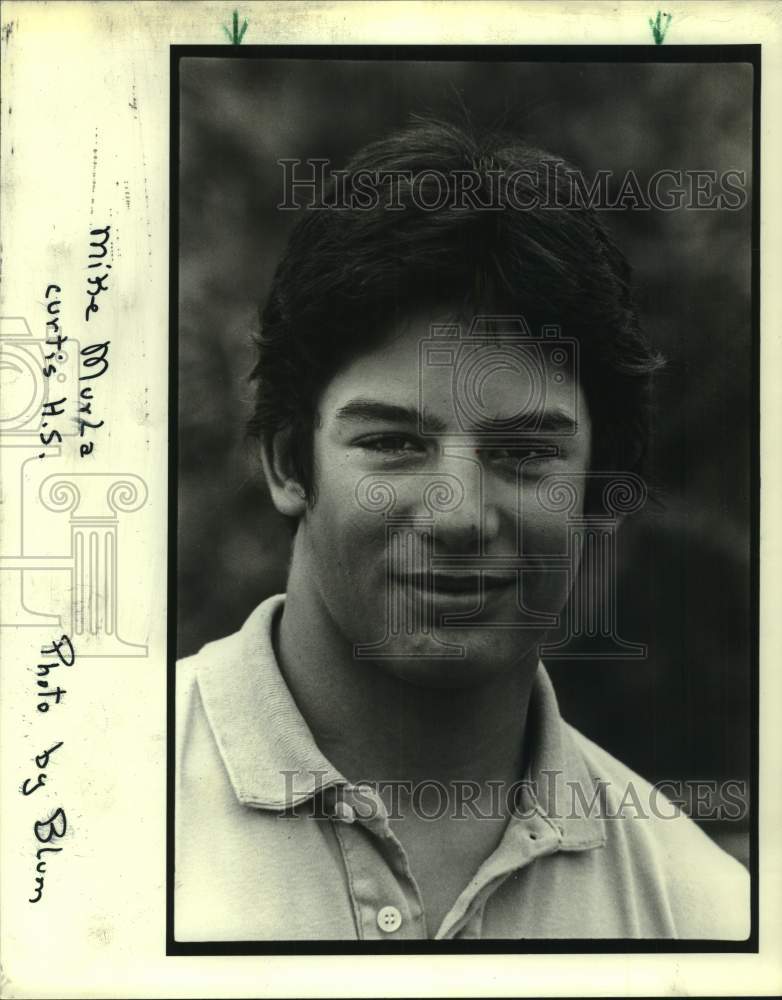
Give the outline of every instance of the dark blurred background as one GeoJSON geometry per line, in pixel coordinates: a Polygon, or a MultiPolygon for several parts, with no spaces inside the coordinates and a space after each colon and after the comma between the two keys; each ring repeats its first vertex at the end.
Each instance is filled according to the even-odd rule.
{"type": "MultiPolygon", "coordinates": [[[[280,158],[328,158],[338,169],[356,149],[422,111],[453,117],[464,104],[477,124],[497,122],[580,166],[588,177],[607,168],[619,177],[632,168],[643,181],[658,169],[744,170],[751,179],[752,66],[743,64],[426,63],[256,59],[182,59],[181,64],[179,475],[179,656],[237,629],[263,597],[284,590],[290,533],[270,503],[255,456],[244,437],[256,316],[296,213],[275,210],[282,197],[280,158]]],[[[550,665],[564,715],[573,724],[648,779],[746,780],[749,774],[751,653],[750,581],[751,413],[750,208],[739,211],[610,211],[602,214],[634,266],[642,320],[652,342],[669,360],[658,386],[658,416],[652,466],[662,503],[627,521],[620,536],[619,623],[623,638],[648,643],[649,657],[641,661],[564,661],[550,665]]],[[[737,857],[747,859],[746,823],[710,824],[703,827],[737,857]]]]}

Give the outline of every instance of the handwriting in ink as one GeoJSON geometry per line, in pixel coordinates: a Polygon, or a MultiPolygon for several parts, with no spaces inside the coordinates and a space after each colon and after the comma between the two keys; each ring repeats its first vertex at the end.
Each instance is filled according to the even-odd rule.
{"type": "MultiPolygon", "coordinates": [[[[91,315],[99,311],[98,297],[109,290],[108,281],[108,270],[113,266],[104,260],[108,253],[111,225],[90,230],[91,237],[88,269],[105,269],[105,273],[89,276],[87,281],[89,301],[85,311],[85,320],[89,321],[91,315]]],[[[109,368],[108,355],[110,341],[89,344],[80,350],[81,370],[79,377],[80,383],[100,378],[109,368]]],[[[80,386],[78,424],[80,438],[89,437],[88,432],[94,432],[104,425],[105,421],[93,419],[94,389],[92,385],[80,386]]],[[[95,444],[94,440],[83,440],[79,448],[81,459],[94,452],[95,444]]]]}
{"type": "Polygon", "coordinates": [[[85,320],[90,321],[90,315],[99,312],[99,306],[97,300],[100,294],[108,291],[109,287],[106,283],[109,277],[108,271],[112,268],[112,264],[103,262],[107,254],[107,246],[110,236],[111,225],[102,228],[90,230],[90,237],[98,237],[90,241],[90,248],[97,252],[89,252],[88,259],[94,262],[87,265],[89,269],[99,268],[105,270],[105,274],[88,276],[87,283],[87,295],[90,300],[85,311],[85,320]]]}
{"type": "Polygon", "coordinates": [[[661,45],[663,43],[672,18],[672,14],[665,12],[658,11],[654,22],[650,17],[648,20],[654,39],[656,45],[661,45]],[[665,21],[662,20],[664,17],[665,21]]]}
{"type": "Polygon", "coordinates": [[[240,29],[238,22],[239,17],[238,10],[233,10],[233,17],[232,32],[223,24],[223,29],[231,44],[237,45],[241,43],[248,26],[248,20],[245,18],[240,29]]]}
{"type": "MultiPolygon", "coordinates": [[[[100,378],[109,368],[107,357],[111,341],[89,344],[80,351],[82,367],[87,371],[79,377],[79,382],[100,378]]],[[[96,430],[103,426],[105,421],[101,419],[97,421],[86,419],[92,415],[92,404],[94,397],[93,387],[88,385],[80,388],[80,399],[78,423],[80,437],[84,438],[86,430],[96,430]]],[[[84,457],[92,453],[94,449],[94,441],[90,441],[80,444],[80,457],[84,457]]]]}
{"type": "MultiPolygon", "coordinates": [[[[46,322],[47,332],[46,345],[55,348],[44,356],[46,364],[42,369],[43,376],[48,379],[57,373],[59,364],[66,360],[62,348],[68,337],[61,334],[59,319],[61,300],[58,296],[62,290],[58,284],[51,283],[46,287],[45,296],[47,314],[50,318],[46,322]]],[[[56,427],[50,427],[51,418],[63,415],[67,397],[57,400],[49,400],[42,406],[42,422],[39,438],[44,448],[62,443],[62,435],[56,427]]],[[[45,458],[47,453],[45,451],[38,454],[38,458],[45,458]]]]}
{"type": "Polygon", "coordinates": [[[49,761],[54,752],[64,745],[62,740],[35,757],[35,762],[39,772],[35,784],[30,783],[34,780],[30,778],[25,779],[21,787],[22,794],[26,796],[30,795],[40,788],[45,786],[47,778],[47,773],[44,769],[48,767],[49,761]]]}
{"type": "Polygon", "coordinates": [[[42,699],[54,698],[54,704],[60,704],[63,697],[67,690],[58,686],[51,691],[49,680],[40,678],[48,678],[51,671],[63,665],[69,667],[75,663],[75,652],[70,638],[65,634],[58,640],[54,640],[50,646],[41,648],[41,657],[51,656],[56,658],[53,662],[37,664],[37,687],[42,690],[37,691],[38,702],[36,707],[38,711],[44,713],[50,710],[50,702],[42,699]]]}
{"type": "MultiPolygon", "coordinates": [[[[35,822],[33,826],[34,835],[39,843],[47,845],[56,839],[62,838],[67,831],[67,822],[66,815],[63,809],[59,807],[47,818],[35,822]]],[[[41,856],[45,854],[62,852],[62,848],[49,846],[36,849],[36,869],[34,897],[29,898],[29,903],[36,903],[40,901],[43,895],[44,885],[44,877],[46,873],[46,862],[41,856]]]]}
{"type": "MultiPolygon", "coordinates": [[[[43,896],[47,864],[46,855],[61,852],[63,848],[52,844],[63,838],[67,830],[66,810],[59,806],[32,824],[36,842],[34,888],[33,896],[27,898],[30,903],[38,903],[43,896]]],[[[41,656],[53,658],[49,662],[37,664],[38,688],[47,688],[38,692],[39,702],[36,708],[43,713],[49,711],[50,703],[46,698],[54,698],[54,703],[59,704],[66,691],[58,685],[55,690],[49,690],[49,673],[63,666],[72,667],[76,661],[76,655],[71,639],[65,633],[58,638],[54,638],[49,645],[41,648],[41,656]]],[[[36,778],[26,778],[20,786],[21,793],[26,797],[33,795],[40,789],[47,787],[47,781],[53,756],[64,744],[59,740],[35,756],[35,762],[38,772],[36,778]]]]}

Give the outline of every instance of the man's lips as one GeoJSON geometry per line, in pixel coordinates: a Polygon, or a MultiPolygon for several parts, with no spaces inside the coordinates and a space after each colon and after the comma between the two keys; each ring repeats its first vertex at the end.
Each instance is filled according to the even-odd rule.
{"type": "Polygon", "coordinates": [[[515,584],[515,575],[503,575],[493,574],[434,572],[430,574],[412,574],[405,576],[395,576],[395,582],[399,585],[405,585],[424,593],[461,595],[479,597],[482,591],[485,594],[502,591],[515,584]]]}

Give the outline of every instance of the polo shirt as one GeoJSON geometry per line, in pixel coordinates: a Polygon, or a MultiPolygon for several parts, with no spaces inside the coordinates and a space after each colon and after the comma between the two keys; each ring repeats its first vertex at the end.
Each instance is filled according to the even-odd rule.
{"type": "Polygon", "coordinates": [[[749,933],[749,880],[746,870],[645,781],[562,720],[550,679],[541,663],[536,675],[527,713],[533,739],[523,790],[524,808],[514,810],[495,850],[483,861],[438,927],[428,927],[421,895],[402,844],[393,832],[381,797],[346,780],[321,753],[282,676],[273,649],[272,624],[285,599],[282,594],[261,603],[238,633],[210,644],[177,665],[174,936],[180,942],[323,940],[641,938],[745,940],[749,933]],[[631,785],[636,802],[656,801],[656,811],[620,808],[631,785]],[[602,807],[590,808],[596,789],[603,793],[602,807]]]}

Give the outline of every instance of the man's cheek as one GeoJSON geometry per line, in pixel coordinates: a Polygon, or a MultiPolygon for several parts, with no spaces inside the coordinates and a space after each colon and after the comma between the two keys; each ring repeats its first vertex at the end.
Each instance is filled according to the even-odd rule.
{"type": "Polygon", "coordinates": [[[522,519],[521,532],[522,552],[537,555],[566,555],[568,548],[568,519],[560,513],[553,513],[542,509],[539,505],[535,506],[529,505],[522,519]]]}

